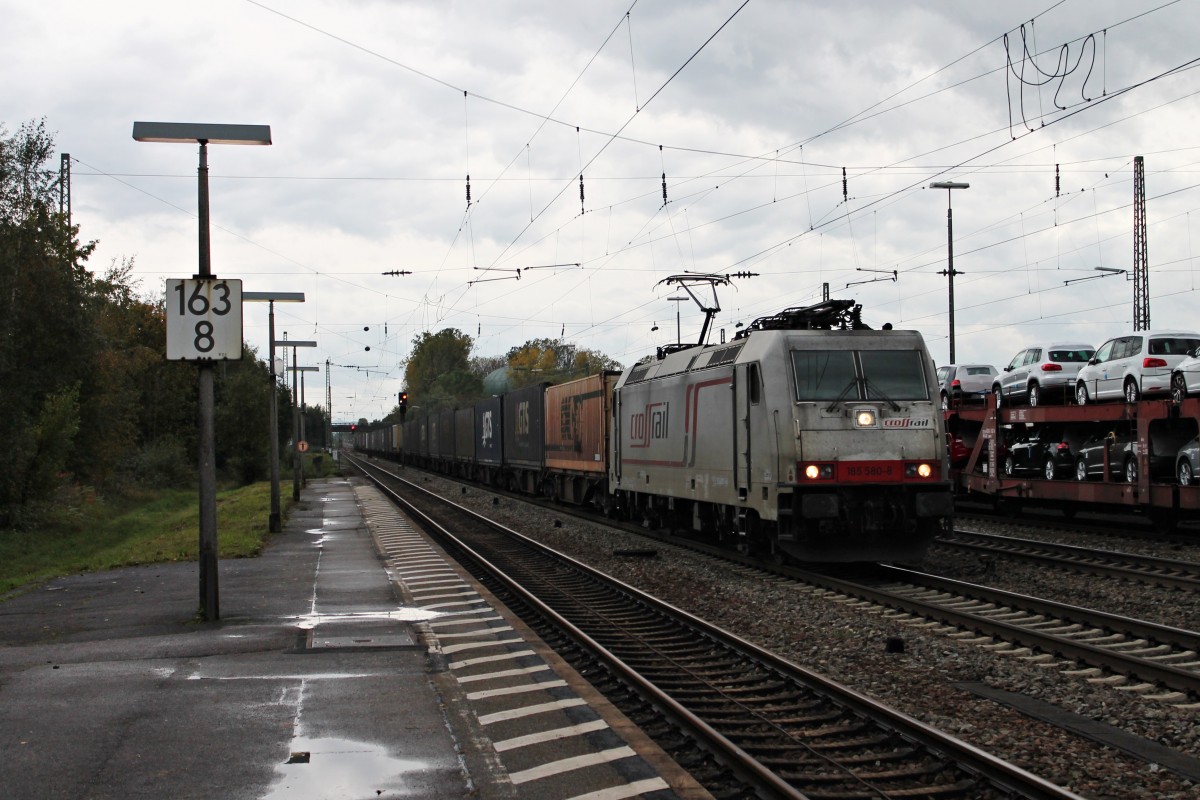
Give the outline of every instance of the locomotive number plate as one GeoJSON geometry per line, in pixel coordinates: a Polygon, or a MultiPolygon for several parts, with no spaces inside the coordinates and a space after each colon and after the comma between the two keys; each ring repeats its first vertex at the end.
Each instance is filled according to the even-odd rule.
{"type": "Polygon", "coordinates": [[[904,470],[903,461],[858,461],[856,462],[839,462],[837,480],[845,482],[900,482],[903,478],[904,470]]]}

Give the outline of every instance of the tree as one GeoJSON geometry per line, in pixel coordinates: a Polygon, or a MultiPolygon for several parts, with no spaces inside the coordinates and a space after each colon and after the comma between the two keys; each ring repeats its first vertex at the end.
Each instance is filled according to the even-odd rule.
{"type": "Polygon", "coordinates": [[[621,370],[621,364],[597,351],[580,350],[574,345],[559,339],[541,339],[532,340],[510,350],[507,357],[510,384],[514,389],[542,382],[557,384],[607,370],[621,370]]]}
{"type": "Polygon", "coordinates": [[[0,524],[12,524],[27,503],[46,499],[72,459],[75,434],[79,429],[79,409],[86,407],[95,364],[94,353],[97,341],[94,320],[95,289],[91,274],[83,267],[95,244],[79,245],[77,232],[56,209],[56,172],[46,167],[55,145],[43,122],[27,122],[12,136],[0,125],[0,409],[0,437],[11,455],[0,483],[0,524]]]}
{"type": "Polygon", "coordinates": [[[424,332],[413,338],[413,350],[408,361],[405,374],[406,388],[410,395],[410,408],[419,406],[426,413],[442,408],[469,404],[482,395],[482,380],[471,371],[469,357],[474,343],[471,337],[454,328],[446,328],[434,334],[424,332]]]}

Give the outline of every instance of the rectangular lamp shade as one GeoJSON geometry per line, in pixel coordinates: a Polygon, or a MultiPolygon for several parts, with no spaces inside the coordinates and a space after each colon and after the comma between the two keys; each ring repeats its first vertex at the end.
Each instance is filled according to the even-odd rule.
{"type": "Polygon", "coordinates": [[[142,142],[160,142],[171,143],[203,141],[212,144],[272,145],[270,125],[254,125],[198,123],[157,122],[135,121],[133,128],[133,139],[142,142]]]}

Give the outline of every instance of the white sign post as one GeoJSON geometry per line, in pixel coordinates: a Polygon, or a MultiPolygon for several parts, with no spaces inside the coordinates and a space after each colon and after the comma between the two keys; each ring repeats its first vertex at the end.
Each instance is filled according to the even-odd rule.
{"type": "Polygon", "coordinates": [[[166,279],[167,360],[203,361],[216,360],[240,360],[242,352],[242,283],[240,279],[206,278],[166,279]]]}

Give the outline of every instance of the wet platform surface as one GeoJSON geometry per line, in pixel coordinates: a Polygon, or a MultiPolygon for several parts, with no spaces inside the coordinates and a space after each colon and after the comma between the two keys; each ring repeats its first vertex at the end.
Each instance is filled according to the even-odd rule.
{"type": "Polygon", "coordinates": [[[219,570],[221,621],[197,623],[198,571],[196,563],[157,565],[61,578],[0,603],[0,769],[6,798],[534,798],[695,798],[707,796],[572,670],[486,597],[374,490],[349,479],[310,482],[284,528],[260,558],[221,561],[219,570]]]}

